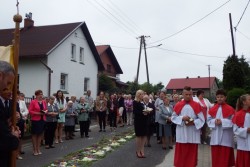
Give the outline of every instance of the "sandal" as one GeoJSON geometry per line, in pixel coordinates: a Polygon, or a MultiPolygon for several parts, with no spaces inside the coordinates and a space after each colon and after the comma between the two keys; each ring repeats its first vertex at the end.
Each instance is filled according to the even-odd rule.
{"type": "Polygon", "coordinates": [[[140,151],[141,156],[142,158],[146,158],[144,154],[140,151]]]}
{"type": "Polygon", "coordinates": [[[137,158],[142,158],[142,155],[136,151],[136,154],[137,158]]]}

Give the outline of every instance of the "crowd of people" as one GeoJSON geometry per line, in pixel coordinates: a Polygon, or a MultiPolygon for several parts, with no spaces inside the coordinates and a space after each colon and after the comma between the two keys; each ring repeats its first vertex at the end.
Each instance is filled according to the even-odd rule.
{"type": "Polygon", "coordinates": [[[163,91],[156,95],[148,94],[142,90],[137,91],[133,99],[131,94],[126,95],[121,93],[107,94],[101,90],[96,99],[91,96],[91,90],[87,91],[86,95],[78,98],[74,96],[66,98],[61,90],[49,97],[44,98],[42,90],[35,90],[35,99],[32,100],[28,108],[24,101],[24,94],[17,91],[18,97],[16,102],[12,101],[10,87],[13,83],[14,77],[14,69],[6,62],[0,61],[0,164],[5,167],[9,166],[11,152],[17,150],[16,159],[22,159],[21,154],[24,154],[22,147],[22,140],[26,127],[26,121],[31,120],[31,130],[33,149],[33,155],[38,157],[41,153],[41,146],[42,140],[44,140],[46,149],[54,148],[56,144],[62,143],[66,140],[70,140],[74,139],[75,125],[79,123],[80,129],[80,137],[85,139],[89,137],[91,119],[96,112],[100,133],[108,131],[114,132],[118,127],[122,128],[125,126],[134,126],[136,147],[136,157],[141,158],[146,158],[144,146],[151,147],[151,137],[155,133],[157,143],[160,144],[163,150],[172,149],[175,142],[174,167],[192,167],[197,166],[198,156],[198,144],[207,144],[207,139],[208,131],[210,134],[211,158],[213,167],[228,167],[232,166],[241,167],[246,167],[250,166],[250,95],[246,94],[239,97],[236,109],[226,103],[227,94],[223,89],[216,92],[216,102],[212,105],[208,99],[204,98],[204,90],[198,90],[195,97],[191,87],[185,86],[181,95],[176,93],[171,95],[163,91]],[[12,125],[11,114],[16,114],[16,125],[12,125]],[[235,146],[234,141],[236,136],[237,148],[236,160],[234,153],[235,146]],[[13,113],[11,106],[16,103],[17,105],[17,111],[13,113]],[[110,129],[105,128],[109,126],[110,129]]]}
{"type": "Polygon", "coordinates": [[[147,138],[148,132],[150,132],[150,126],[147,126],[147,123],[150,119],[149,114],[154,111],[155,121],[154,128],[157,133],[157,139],[158,143],[162,143],[162,149],[173,149],[173,142],[175,142],[174,165],[176,167],[193,167],[197,166],[198,156],[198,144],[207,144],[207,136],[210,132],[211,161],[212,167],[229,167],[233,166],[240,167],[248,167],[250,163],[250,95],[246,94],[239,97],[237,104],[236,110],[226,103],[227,96],[225,91],[220,89],[216,93],[216,100],[212,105],[204,96],[204,90],[197,90],[195,97],[191,88],[187,86],[184,88],[181,96],[177,94],[168,95],[164,92],[160,92],[159,97],[153,102],[153,106],[148,104],[147,97],[148,95],[141,90],[137,91],[133,105],[134,103],[134,122],[136,138],[136,156],[139,158],[145,158],[144,146],[148,143],[150,143],[150,138],[147,138]],[[235,144],[234,139],[236,137],[237,151],[236,160],[234,154],[235,144]],[[153,109],[151,111],[149,106],[153,109]]]}

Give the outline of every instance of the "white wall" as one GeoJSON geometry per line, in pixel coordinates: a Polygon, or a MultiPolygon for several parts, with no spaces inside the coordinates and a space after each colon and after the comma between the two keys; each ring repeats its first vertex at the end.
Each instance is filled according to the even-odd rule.
{"type": "Polygon", "coordinates": [[[92,91],[92,95],[95,99],[97,92],[97,79],[98,67],[93,55],[89,47],[85,37],[81,29],[76,30],[77,38],[74,33],[70,36],[60,45],[48,56],[48,65],[53,71],[52,75],[51,90],[51,94],[55,92],[60,89],[60,77],[61,73],[68,74],[68,94],[64,95],[67,96],[75,95],[78,97],[83,96],[84,90],[84,78],[86,77],[90,78],[90,90],[92,91]],[[71,61],[71,44],[76,44],[76,62],[71,61]],[[80,47],[84,48],[84,65],[79,63],[79,59],[80,47]]]}
{"type": "Polygon", "coordinates": [[[36,90],[40,89],[42,90],[44,95],[47,96],[48,92],[48,70],[40,63],[39,59],[29,58],[30,59],[25,59],[21,58],[19,62],[19,67],[18,71],[19,77],[19,90],[24,93],[26,97],[32,97],[34,94],[36,90]]]}

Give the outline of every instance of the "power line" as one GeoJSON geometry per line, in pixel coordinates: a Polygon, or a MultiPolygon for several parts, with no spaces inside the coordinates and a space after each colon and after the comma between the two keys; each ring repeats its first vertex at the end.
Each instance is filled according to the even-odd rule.
{"type": "Polygon", "coordinates": [[[238,32],[242,35],[249,40],[250,40],[250,37],[249,37],[237,29],[237,33],[238,32]]]}
{"type": "MultiPolygon", "coordinates": [[[[141,30],[141,27],[140,27],[130,18],[115,4],[113,4],[115,3],[110,0],[108,0],[110,4],[114,6],[116,8],[113,8],[118,10],[116,11],[118,11],[124,16],[123,19],[125,17],[127,21],[128,21],[132,24],[130,25],[134,25],[135,28],[140,31],[145,32],[142,28],[141,30]]],[[[144,34],[146,33],[142,33],[140,34],[144,34]]],[[[105,2],[104,0],[103,2],[105,2]]]]}
{"type": "Polygon", "coordinates": [[[223,59],[227,57],[212,56],[200,54],[186,52],[173,50],[168,49],[164,48],[162,48],[158,47],[158,49],[167,51],[172,52],[183,54],[186,54],[196,56],[204,57],[219,58],[223,58],[223,59]]]}
{"type": "Polygon", "coordinates": [[[138,31],[137,27],[132,24],[128,21],[127,21],[125,17],[120,14],[118,10],[117,12],[116,6],[115,8],[105,1],[101,1],[104,3],[108,6],[111,11],[112,9],[112,13],[115,13],[119,18],[120,16],[120,19],[124,22],[126,23],[124,24],[129,24],[135,31],[139,32],[140,35],[142,33],[139,31],[138,31]]]}
{"type": "Polygon", "coordinates": [[[95,0],[93,1],[97,3],[95,4],[97,4],[102,8],[114,18],[116,19],[114,20],[116,20],[125,27],[132,33],[136,36],[138,36],[138,34],[133,31],[135,30],[133,30],[121,21],[120,20],[119,18],[118,18],[114,15],[107,9],[101,4],[97,1],[95,0]]]}
{"type": "Polygon", "coordinates": [[[237,29],[237,28],[243,17],[248,6],[250,2],[250,0],[249,0],[240,18],[237,24],[234,28],[235,28],[236,31],[237,29]]]}
{"type": "MultiPolygon", "coordinates": [[[[131,47],[117,46],[116,45],[108,44],[96,41],[92,41],[95,43],[102,45],[108,45],[114,48],[126,49],[133,50],[137,50],[140,48],[131,47]]],[[[77,38],[87,41],[87,39],[83,38],[77,36],[76,38],[77,38]]]]}
{"type": "Polygon", "coordinates": [[[129,31],[119,24],[112,18],[107,14],[100,9],[94,4],[93,4],[91,0],[87,0],[88,3],[89,1],[89,5],[90,4],[95,8],[101,13],[104,15],[113,22],[121,28],[130,35],[134,38],[135,38],[134,34],[129,31]]]}
{"type": "Polygon", "coordinates": [[[198,23],[213,13],[218,10],[231,1],[232,0],[230,0],[226,1],[226,2],[215,9],[200,19],[196,21],[188,26],[180,30],[175,33],[173,33],[173,34],[161,39],[150,43],[151,44],[163,41],[164,40],[168,39],[184,31],[198,23]]]}

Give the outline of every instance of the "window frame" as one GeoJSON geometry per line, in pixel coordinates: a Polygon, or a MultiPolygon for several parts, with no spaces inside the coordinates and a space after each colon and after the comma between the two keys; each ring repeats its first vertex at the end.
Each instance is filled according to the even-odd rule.
{"type": "Polygon", "coordinates": [[[84,64],[84,48],[82,47],[80,47],[79,54],[79,63],[84,64]]]}
{"type": "Polygon", "coordinates": [[[88,77],[84,77],[84,86],[83,89],[84,93],[88,92],[86,91],[90,89],[90,78],[88,77]],[[86,80],[88,82],[85,83],[86,80]]]}
{"type": "Polygon", "coordinates": [[[68,74],[66,73],[61,73],[60,76],[60,90],[64,91],[68,91],[68,74]],[[64,87],[62,84],[62,76],[64,76],[64,87]]]}
{"type": "Polygon", "coordinates": [[[76,45],[72,43],[71,46],[71,61],[76,61],[76,45]]]}

